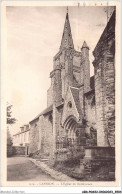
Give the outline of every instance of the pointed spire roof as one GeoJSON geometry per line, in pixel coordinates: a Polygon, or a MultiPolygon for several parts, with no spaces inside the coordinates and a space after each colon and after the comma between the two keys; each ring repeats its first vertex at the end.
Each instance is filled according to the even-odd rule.
{"type": "Polygon", "coordinates": [[[64,29],[63,33],[62,38],[60,49],[67,48],[74,48],[74,46],[72,36],[70,25],[68,13],[68,9],[67,7],[67,12],[65,22],[64,29]]]}
{"type": "Polygon", "coordinates": [[[88,45],[87,45],[86,41],[84,41],[81,49],[85,48],[89,49],[88,45]]]}

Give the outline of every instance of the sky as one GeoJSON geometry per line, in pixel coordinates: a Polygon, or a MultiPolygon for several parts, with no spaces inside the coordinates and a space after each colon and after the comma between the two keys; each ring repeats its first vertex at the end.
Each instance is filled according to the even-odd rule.
{"type": "MultiPolygon", "coordinates": [[[[20,130],[20,126],[28,123],[41,112],[47,107],[47,91],[50,86],[51,81],[49,77],[50,72],[53,70],[53,58],[58,51],[60,46],[64,25],[66,14],[66,7],[44,7],[40,6],[36,7],[31,7],[27,6],[23,7],[11,6],[6,7],[6,57],[6,63],[5,74],[6,84],[5,88],[6,92],[6,98],[8,103],[13,105],[12,112],[12,116],[16,118],[17,120],[16,124],[12,125],[10,128],[10,133],[14,134],[20,130]]],[[[68,8],[69,17],[73,40],[75,49],[79,51],[82,46],[84,40],[86,41],[90,49],[90,73],[92,77],[94,71],[92,63],[94,59],[92,53],[107,23],[106,7],[72,7],[74,6],[68,8]]],[[[109,16],[112,11],[113,11],[113,7],[108,7],[109,16]]]]}

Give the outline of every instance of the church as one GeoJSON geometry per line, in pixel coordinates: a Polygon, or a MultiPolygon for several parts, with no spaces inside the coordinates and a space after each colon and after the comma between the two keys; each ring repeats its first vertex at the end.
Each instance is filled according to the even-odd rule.
{"type": "Polygon", "coordinates": [[[68,11],[66,14],[64,28],[61,42],[59,50],[53,59],[53,69],[50,73],[51,85],[47,92],[47,108],[29,122],[30,126],[30,144],[29,151],[30,155],[34,155],[39,158],[47,158],[53,166],[57,162],[61,162],[71,160],[77,158],[84,164],[82,161],[96,161],[102,157],[101,161],[114,162],[115,156],[115,11],[114,11],[105,28],[93,52],[94,58],[93,67],[94,65],[94,76],[90,77],[89,47],[86,39],[81,46],[80,51],[76,51],[74,47],[68,11]]]}

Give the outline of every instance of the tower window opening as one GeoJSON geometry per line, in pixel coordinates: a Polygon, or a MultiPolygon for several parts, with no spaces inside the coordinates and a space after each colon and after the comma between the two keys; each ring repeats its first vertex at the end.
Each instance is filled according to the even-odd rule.
{"type": "Polygon", "coordinates": [[[49,121],[52,123],[53,122],[53,118],[51,114],[49,117],[49,121]]]}
{"type": "Polygon", "coordinates": [[[94,96],[91,103],[91,107],[94,107],[95,105],[95,96],[94,96]]]}

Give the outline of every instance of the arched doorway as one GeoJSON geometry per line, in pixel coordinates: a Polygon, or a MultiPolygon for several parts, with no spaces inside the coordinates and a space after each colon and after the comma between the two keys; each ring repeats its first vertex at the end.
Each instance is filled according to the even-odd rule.
{"type": "Polygon", "coordinates": [[[75,146],[77,146],[81,144],[81,140],[84,135],[82,134],[84,134],[84,130],[82,126],[80,125],[82,124],[79,124],[74,116],[70,116],[65,120],[64,125],[64,127],[66,132],[66,136],[67,146],[72,146],[70,147],[75,146]]]}

